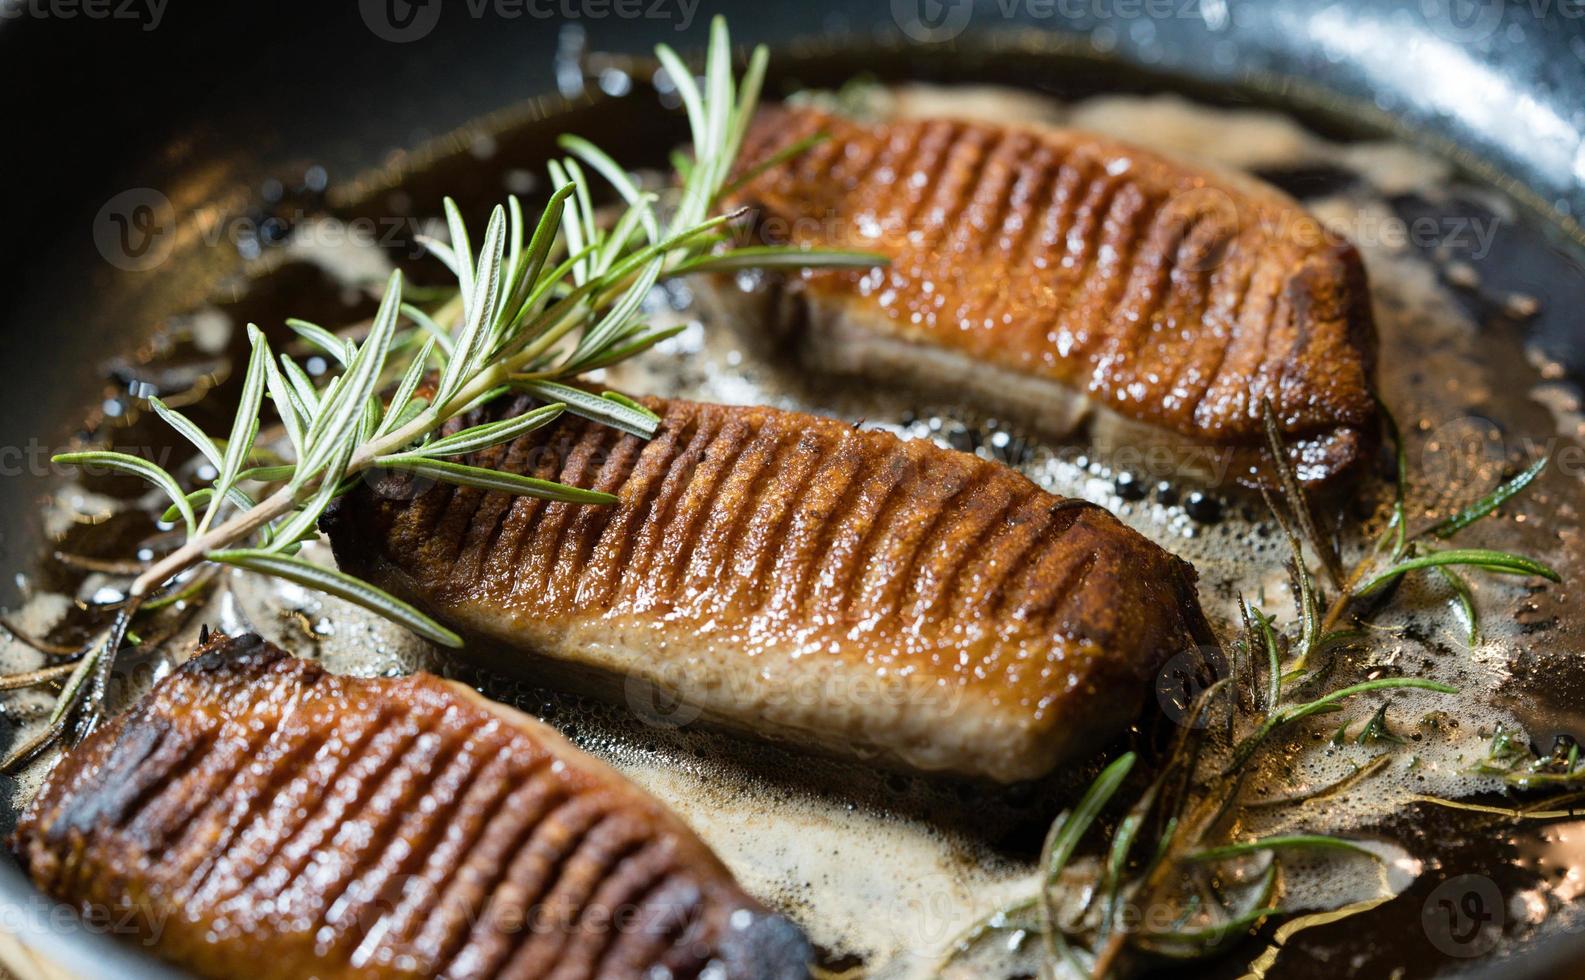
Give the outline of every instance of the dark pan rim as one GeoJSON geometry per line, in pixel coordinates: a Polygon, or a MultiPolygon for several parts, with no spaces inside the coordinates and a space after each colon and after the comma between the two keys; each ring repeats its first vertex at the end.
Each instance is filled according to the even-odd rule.
{"type": "MultiPolygon", "coordinates": [[[[1126,64],[1130,72],[1162,82],[1184,82],[1187,89],[1247,90],[1261,96],[1262,102],[1326,116],[1351,117],[1362,127],[1404,138],[1444,158],[1523,204],[1533,219],[1556,230],[1577,250],[1585,250],[1585,228],[1571,216],[1559,214],[1531,185],[1481,153],[1430,126],[1306,78],[1259,70],[1246,73],[1236,81],[1210,81],[1159,67],[1138,65],[1114,55],[1101,55],[1076,36],[1020,27],[966,36],[939,46],[944,52],[983,55],[1003,53],[1070,58],[1100,67],[1126,64]]],[[[61,919],[60,907],[38,892],[12,860],[0,861],[0,928],[24,941],[31,950],[72,975],[177,978],[185,975],[107,933],[115,931],[61,919]]],[[[338,186],[331,206],[354,206],[393,186],[409,173],[466,152],[470,136],[506,130],[524,121],[557,114],[572,106],[596,104],[611,97],[598,94],[571,99],[553,95],[526,98],[516,105],[484,115],[452,131],[419,144],[403,161],[368,169],[338,186]]],[[[1474,972],[1481,975],[1542,976],[1583,948],[1558,936],[1515,947],[1509,959],[1480,963],[1474,972]]],[[[772,46],[784,62],[878,46],[906,47],[902,38],[848,33],[788,42],[772,46]]],[[[634,68],[654,66],[653,59],[637,55],[627,60],[634,68]]]]}

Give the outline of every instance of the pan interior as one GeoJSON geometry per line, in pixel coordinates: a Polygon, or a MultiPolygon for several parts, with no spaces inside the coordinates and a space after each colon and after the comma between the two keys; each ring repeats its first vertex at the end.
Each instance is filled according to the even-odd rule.
{"type": "MultiPolygon", "coordinates": [[[[1460,695],[1394,694],[1386,719],[1404,745],[1334,744],[1333,731],[1381,702],[1326,720],[1255,776],[1256,789],[1275,798],[1329,784],[1388,749],[1395,758],[1373,781],[1320,807],[1275,810],[1257,832],[1340,832],[1378,841],[1383,862],[1331,860],[1293,868],[1290,906],[1315,909],[1401,891],[1375,914],[1294,937],[1283,974],[1329,976],[1341,961],[1362,975],[1431,976],[1461,963],[1470,950],[1421,925],[1441,883],[1467,873],[1486,877],[1506,900],[1499,948],[1574,925],[1581,824],[1510,828],[1412,802],[1412,795],[1461,797],[1498,788],[1492,778],[1471,775],[1497,728],[1525,731],[1542,750],[1584,728],[1585,674],[1568,659],[1585,621],[1570,584],[1578,579],[1582,420],[1567,357],[1542,345],[1585,300],[1585,265],[1562,233],[1452,162],[1348,107],[1188,85],[1075,56],[1015,48],[974,55],[846,47],[777,57],[779,91],[839,91],[848,106],[1068,124],[1271,179],[1360,246],[1370,273],[1381,340],[1380,390],[1407,436],[1415,514],[1446,514],[1544,451],[1556,461],[1527,501],[1472,533],[1471,543],[1536,555],[1564,572],[1563,587],[1484,578],[1475,585],[1485,636],[1473,649],[1449,595],[1431,581],[1410,585],[1378,624],[1381,636],[1338,669],[1418,674],[1458,685],[1460,695]]],[[[275,583],[228,575],[157,651],[125,660],[114,696],[123,705],[177,663],[201,625],[255,631],[337,670],[368,675],[432,668],[542,717],[667,801],[704,836],[750,890],[799,919],[836,969],[859,967],[883,977],[925,975],[953,938],[982,916],[1031,890],[1041,835],[1116,747],[1043,783],[1003,789],[894,773],[695,730],[662,698],[640,695],[614,706],[476,674],[343,604],[275,583]]],[[[543,164],[562,130],[590,137],[623,162],[659,167],[683,131],[676,111],[657,111],[650,65],[623,59],[592,59],[589,96],[492,119],[414,152],[402,166],[366,173],[283,218],[280,236],[245,264],[246,282],[151,328],[147,344],[107,364],[106,383],[81,398],[83,427],[101,440],[182,459],[177,441],[139,403],[149,393],[177,400],[209,431],[221,431],[235,397],[243,324],[256,322],[281,343],[288,314],[332,326],[357,322],[372,313],[371,289],[395,265],[419,283],[440,283],[440,267],[420,257],[411,233],[432,228],[441,194],[454,195],[474,222],[510,190],[530,200],[543,193],[543,164]]],[[[1081,440],[1055,441],[934,393],[877,390],[806,375],[722,323],[706,322],[684,285],[655,294],[653,315],[688,325],[674,340],[602,379],[624,391],[805,409],[1004,460],[1054,492],[1098,501],[1201,571],[1203,604],[1225,634],[1242,595],[1291,620],[1286,547],[1257,500],[1203,493],[1142,454],[1097,456],[1081,440]]],[[[159,534],[140,487],[111,477],[68,475],[47,503],[10,501],[41,529],[36,560],[11,569],[23,584],[6,622],[68,646],[85,628],[81,604],[114,597],[118,575],[49,557],[57,550],[98,560],[132,556],[159,534]]],[[[1373,474],[1353,498],[1325,503],[1347,546],[1357,550],[1389,499],[1387,483],[1373,474]]],[[[4,712],[19,739],[48,712],[42,693],[8,694],[4,712]]],[[[50,656],[14,640],[0,650],[6,671],[36,668],[50,656]]],[[[1238,976],[1258,941],[1212,968],[1238,976]]],[[[35,783],[20,781],[3,815],[8,826],[35,783]]],[[[249,188],[247,206],[267,213],[281,206],[249,188]]],[[[1027,969],[1022,950],[1009,950],[1007,973],[1027,969]]]]}

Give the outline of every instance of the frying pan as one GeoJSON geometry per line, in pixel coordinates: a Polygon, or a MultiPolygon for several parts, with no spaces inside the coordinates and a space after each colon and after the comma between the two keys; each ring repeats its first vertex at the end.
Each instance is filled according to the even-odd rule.
{"type": "MultiPolygon", "coordinates": [[[[54,479],[43,447],[62,445],[108,359],[137,346],[153,323],[192,307],[236,275],[244,254],[179,238],[153,243],[176,257],[148,270],[132,259],[139,189],[157,187],[181,211],[246,209],[271,178],[308,201],[328,182],[367,170],[477,118],[582,81],[566,56],[582,47],[640,55],[661,39],[685,49],[700,46],[711,13],[727,13],[738,41],[770,43],[796,62],[838,45],[870,44],[893,64],[946,67],[1008,50],[1050,65],[1049,87],[1064,94],[1151,88],[1280,105],[1321,126],[1339,118],[1406,134],[1512,194],[1540,233],[1499,241],[1480,273],[1493,290],[1525,291],[1542,301],[1527,338],[1580,378],[1585,376],[1585,339],[1573,314],[1585,299],[1585,5],[1575,0],[875,0],[553,0],[347,0],[343,3],[0,0],[0,212],[8,227],[0,239],[0,474],[0,569],[23,570],[37,556],[36,501],[54,479]]],[[[45,975],[166,977],[174,974],[137,949],[61,919],[7,860],[0,860],[0,928],[28,948],[0,941],[0,956],[45,975]]],[[[1562,936],[1469,969],[1470,975],[1571,976],[1585,955],[1585,936],[1562,936]]],[[[11,602],[16,588],[7,575],[0,604],[11,602]]]]}

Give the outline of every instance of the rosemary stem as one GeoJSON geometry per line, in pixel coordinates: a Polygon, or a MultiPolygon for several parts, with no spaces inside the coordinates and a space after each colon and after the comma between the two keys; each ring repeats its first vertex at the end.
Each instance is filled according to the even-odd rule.
{"type": "Polygon", "coordinates": [[[556,320],[548,323],[542,333],[521,351],[513,355],[513,363],[526,364],[543,354],[581,322],[585,304],[580,303],[573,310],[569,310],[556,320]]]}
{"type": "Polygon", "coordinates": [[[1334,629],[1344,616],[1355,597],[1354,591],[1370,567],[1374,566],[1374,554],[1367,552],[1353,568],[1339,589],[1339,593],[1329,606],[1323,618],[1320,634],[1323,636],[1334,629]]]}
{"type": "Polygon", "coordinates": [[[1096,957],[1090,975],[1097,980],[1103,980],[1110,975],[1113,965],[1122,952],[1128,938],[1128,933],[1124,931],[1116,931],[1111,934],[1096,957]]]}
{"type": "MultiPolygon", "coordinates": [[[[1136,893],[1135,901],[1147,907],[1156,900],[1157,893],[1166,885],[1172,874],[1179,869],[1182,855],[1197,847],[1209,826],[1220,812],[1219,799],[1229,792],[1233,781],[1225,775],[1218,777],[1207,796],[1195,802],[1191,813],[1182,823],[1190,832],[1176,835],[1168,850],[1149,872],[1136,893]]],[[[1130,937],[1129,929],[1120,928],[1109,936],[1105,946],[1099,951],[1091,971],[1092,980],[1105,980],[1130,937]]]]}
{"type": "MultiPolygon", "coordinates": [[[[313,479],[295,488],[288,484],[253,507],[204,532],[152,565],[135,579],[129,590],[129,598],[143,598],[170,579],[204,560],[207,554],[244,540],[272,521],[290,512],[300,501],[319,487],[320,479],[313,479]]],[[[429,407],[396,431],[358,448],[345,469],[348,475],[364,471],[379,457],[406,446],[433,429],[453,406],[462,406],[479,397],[503,381],[517,364],[518,358],[513,358],[501,366],[487,370],[463,387],[448,406],[429,407]]]]}
{"type": "Polygon", "coordinates": [[[142,599],[165,582],[203,560],[208,553],[245,538],[275,519],[289,512],[296,504],[298,491],[287,485],[251,509],[235,515],[218,526],[192,539],[151,566],[134,580],[129,590],[129,598],[142,599]]]}
{"type": "Polygon", "coordinates": [[[67,663],[15,674],[0,676],[0,691],[14,690],[39,685],[71,674],[75,669],[75,663],[67,663]]]}
{"type": "Polygon", "coordinates": [[[1345,613],[1350,603],[1353,582],[1352,577],[1347,586],[1333,601],[1328,608],[1323,618],[1322,627],[1323,635],[1334,629],[1345,613]]]}

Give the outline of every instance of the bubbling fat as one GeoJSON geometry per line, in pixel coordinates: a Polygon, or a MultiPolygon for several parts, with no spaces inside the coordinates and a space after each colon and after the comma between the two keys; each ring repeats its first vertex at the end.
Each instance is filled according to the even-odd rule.
{"type": "MultiPolygon", "coordinates": [[[[1494,379],[1472,323],[1441,284],[1436,266],[1403,242],[1387,197],[1411,192],[1439,200],[1450,184],[1448,164],[1395,141],[1339,144],[1321,140],[1281,114],[1210,109],[1175,97],[1103,97],[1070,106],[982,87],[965,90],[910,86],[874,92],[861,112],[884,115],[951,115],[1063,125],[1104,133],[1190,160],[1233,170],[1336,167],[1358,175],[1355,186],[1307,204],[1325,223],[1359,245],[1370,274],[1382,347],[1380,388],[1409,431],[1411,463],[1433,472],[1417,488],[1416,503],[1441,513],[1494,485],[1503,463],[1443,430],[1478,406],[1483,417],[1508,418],[1525,391],[1506,392],[1494,379]]],[[[1300,797],[1347,778],[1385,750],[1393,759],[1367,779],[1304,804],[1253,808],[1244,829],[1251,837],[1300,832],[1362,835],[1382,859],[1316,854],[1286,858],[1284,907],[1294,910],[1331,908],[1403,890],[1421,873],[1421,860],[1390,841],[1370,838],[1363,830],[1388,824],[1416,795],[1459,797],[1496,788],[1492,778],[1472,775],[1497,727],[1523,728],[1496,698],[1522,634],[1514,615],[1525,594],[1523,582],[1482,577],[1472,584],[1483,615],[1481,644],[1468,650],[1466,628],[1446,593],[1424,578],[1405,583],[1391,608],[1376,619],[1368,652],[1342,657],[1338,677],[1410,675],[1455,685],[1457,696],[1410,689],[1359,701],[1264,755],[1248,785],[1255,800],[1300,797]],[[1360,732],[1385,699],[1389,733],[1406,744],[1360,744],[1360,732]]],[[[625,364],[607,380],[625,389],[821,412],[1008,461],[1051,492],[1094,500],[1199,568],[1203,604],[1226,636],[1235,628],[1241,594],[1290,625],[1295,618],[1287,575],[1288,546],[1258,505],[1235,500],[1218,523],[1200,524],[1178,503],[1118,494],[1119,473],[1166,472],[1175,462],[1148,457],[1098,459],[1083,448],[1046,441],[963,406],[803,377],[742,347],[741,335],[714,325],[706,329],[683,310],[687,330],[668,343],[671,355],[625,364]]],[[[690,808],[690,817],[735,866],[753,866],[763,881],[767,848],[786,857],[783,883],[804,886],[811,897],[805,917],[819,943],[889,966],[886,975],[910,976],[923,962],[891,910],[925,910],[932,936],[951,935],[1033,887],[1032,867],[963,861],[946,886],[939,860],[895,861],[902,854],[962,852],[966,843],[922,821],[886,821],[829,812],[833,802],[810,797],[740,830],[740,820],[761,805],[753,791],[735,796],[742,806],[690,808]],[[809,853],[815,840],[832,842],[831,857],[809,853]],[[861,825],[856,837],[814,828],[861,825]]],[[[635,775],[669,798],[680,799],[671,769],[639,767],[635,775]]],[[[1365,510],[1382,514],[1389,490],[1378,481],[1364,486],[1365,510]]],[[[1564,567],[1555,539],[1543,539],[1529,552],[1564,567]]],[[[1359,553],[1357,534],[1345,550],[1359,553]]]]}
{"type": "MultiPolygon", "coordinates": [[[[1003,853],[994,843],[1037,836],[1052,804],[793,752],[694,730],[637,691],[625,706],[604,705],[498,679],[465,675],[489,695],[540,715],[679,811],[752,893],[795,917],[835,963],[860,962],[875,977],[928,976],[952,941],[983,916],[1033,892],[1033,855],[1003,853]]],[[[1435,469],[1415,502],[1441,511],[1492,486],[1503,461],[1461,454],[1445,422],[1469,415],[1516,418],[1527,393],[1496,381],[1471,323],[1446,293],[1432,264],[1381,231],[1392,220],[1385,196],[1412,191],[1434,198],[1448,183],[1447,165],[1396,143],[1332,144],[1276,114],[1208,109],[1174,98],[1109,97],[1071,105],[980,87],[970,93],[912,86],[874,94],[877,113],[959,113],[1076,125],[1227,168],[1337,166],[1359,173],[1357,184],[1309,206],[1360,246],[1371,276],[1382,343],[1381,389],[1411,436],[1411,462],[1435,469]]],[[[1197,523],[1176,496],[1157,492],[1150,457],[1097,459],[1081,447],[1043,440],[964,406],[806,377],[743,345],[740,333],[700,324],[685,286],[672,284],[652,312],[687,325],[655,353],[611,371],[603,380],[626,391],[732,403],[760,403],[833,415],[1010,462],[1051,492],[1094,500],[1200,569],[1203,605],[1225,636],[1235,627],[1239,595],[1292,624],[1286,544],[1256,504],[1234,499],[1215,524],[1197,523]],[[1118,495],[1120,472],[1147,476],[1144,494],[1118,495]]],[[[1456,685],[1457,696],[1407,690],[1360,700],[1267,752],[1248,786],[1256,800],[1300,796],[1343,779],[1386,750],[1392,761],[1351,789],[1297,805],[1255,808],[1244,829],[1250,836],[1305,831],[1369,837],[1417,794],[1457,797],[1494,788],[1493,780],[1471,775],[1497,725],[1521,726],[1496,704],[1521,636],[1514,614],[1524,596],[1523,582],[1482,577],[1474,582],[1485,638],[1472,650],[1449,596],[1429,581],[1411,581],[1375,624],[1367,653],[1343,655],[1334,677],[1413,675],[1456,685]],[[1386,699],[1388,730],[1405,744],[1359,744],[1358,732],[1386,699]]],[[[194,619],[235,633],[248,629],[343,672],[366,675],[458,670],[402,631],[342,603],[286,585],[229,572],[213,606],[194,619]]],[[[1418,876],[1421,860],[1390,841],[1372,839],[1381,862],[1350,855],[1305,855],[1285,862],[1286,908],[1326,908],[1400,891],[1418,876]]],[[[69,597],[38,595],[12,618],[41,634],[61,615],[69,597]]],[[[121,506],[68,488],[55,503],[52,521],[82,519],[81,511],[121,506]]],[[[6,671],[39,665],[39,654],[13,641],[0,652],[6,671]]],[[[1530,534],[1523,549],[1567,569],[1555,539],[1530,534]]],[[[171,667],[161,660],[117,692],[122,704],[171,667]]],[[[372,256],[319,256],[322,266],[366,274],[372,256]]],[[[36,720],[44,711],[42,694],[8,701],[7,713],[36,720]]],[[[1388,494],[1377,482],[1359,491],[1378,519],[1388,494]]],[[[1056,791],[1083,786],[1084,772],[1058,777],[1056,791]]],[[[1027,945],[1000,950],[1014,970],[1027,945]]],[[[167,648],[185,650],[196,636],[179,636],[167,648]]],[[[322,546],[304,552],[329,562],[322,546]]]]}

